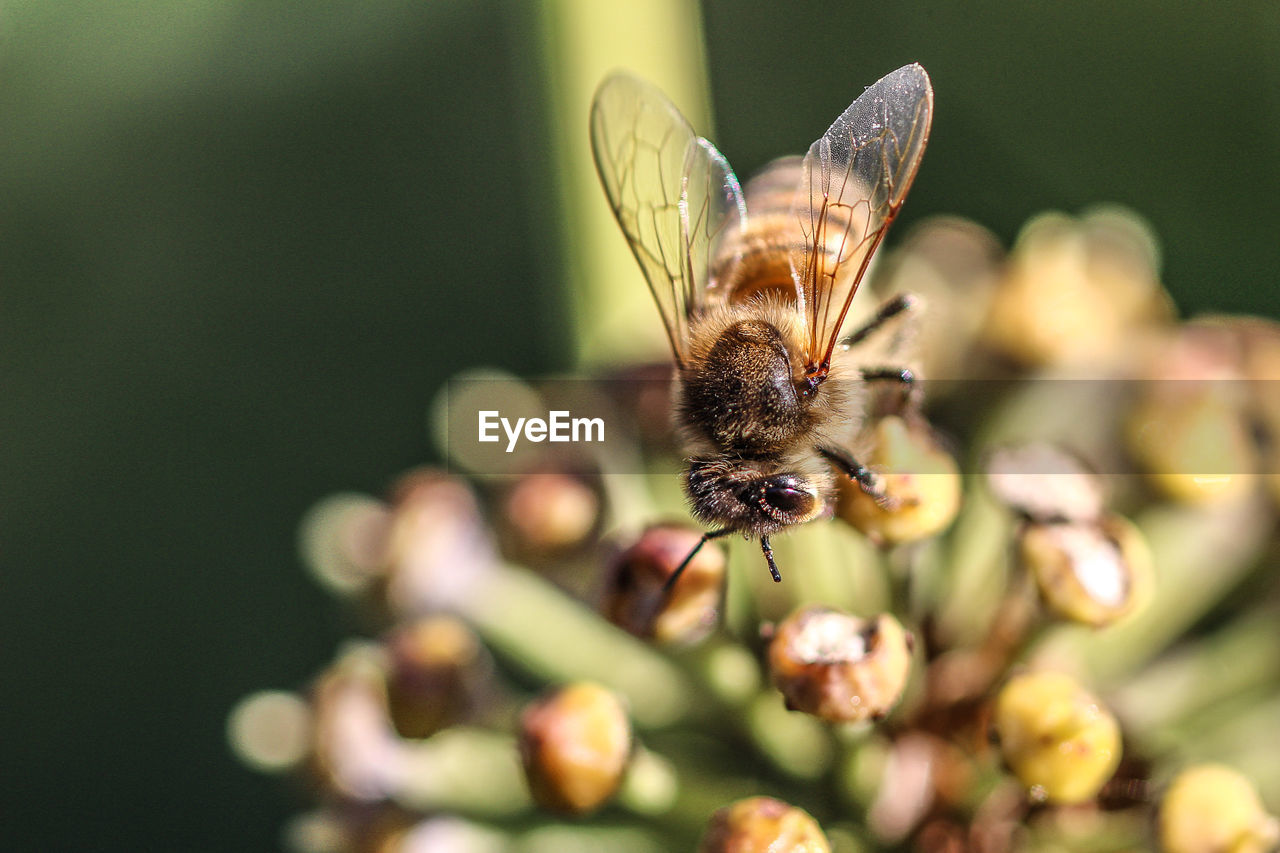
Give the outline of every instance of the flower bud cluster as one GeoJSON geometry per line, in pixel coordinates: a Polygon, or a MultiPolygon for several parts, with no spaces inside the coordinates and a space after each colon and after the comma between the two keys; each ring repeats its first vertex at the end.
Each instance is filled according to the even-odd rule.
{"type": "MultiPolygon", "coordinates": [[[[387,501],[348,496],[324,502],[305,522],[301,548],[316,577],[377,627],[343,648],[307,689],[254,695],[236,708],[227,728],[236,751],[252,768],[303,775],[318,803],[286,833],[294,852],[588,850],[808,853],[887,850],[1142,849],[1157,843],[1169,853],[1261,853],[1276,847],[1279,776],[1257,757],[1280,748],[1267,715],[1280,680],[1276,647],[1229,631],[1238,614],[1264,625],[1273,577],[1259,550],[1272,540],[1276,508],[1254,495],[1248,478],[1280,444],[1280,397],[1260,392],[1280,371],[1280,325],[1236,317],[1176,324],[1159,279],[1151,232],[1137,218],[1110,209],[1075,218],[1049,214],[1029,224],[1006,259],[990,232],[956,219],[923,224],[866,289],[924,294],[898,303],[928,307],[923,324],[950,337],[924,346],[920,363],[951,380],[938,392],[893,376],[869,384],[866,416],[846,450],[869,470],[862,485],[843,475],[816,495],[827,517],[771,536],[785,583],[769,583],[758,543],[656,518],[679,513],[667,390],[650,381],[618,410],[638,413],[636,455],[654,459],[650,476],[607,477],[588,464],[557,467],[553,459],[508,480],[421,470],[404,477],[387,501]],[[1113,382],[1088,407],[1060,405],[1036,378],[1066,369],[1145,380],[1139,400],[1111,400],[1113,382]],[[1183,765],[1176,754],[1187,732],[1207,732],[1195,752],[1238,764],[1183,765]],[[1109,478],[1094,471],[1135,462],[1146,478],[1109,478]],[[985,459],[981,489],[960,472],[965,459],[985,459]],[[1235,385],[1166,380],[1227,376],[1235,385]]],[[[908,317],[889,343],[911,344],[908,317]]]]}

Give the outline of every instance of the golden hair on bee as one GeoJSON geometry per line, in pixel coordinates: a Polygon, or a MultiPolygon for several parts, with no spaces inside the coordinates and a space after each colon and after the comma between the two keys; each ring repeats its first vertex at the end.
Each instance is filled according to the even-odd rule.
{"type": "Polygon", "coordinates": [[[923,156],[932,114],[932,86],[922,66],[910,64],[882,78],[856,99],[802,157],[774,161],[743,190],[725,158],[651,85],[623,72],[609,76],[597,90],[590,117],[595,163],[609,202],[650,286],[672,346],[676,376],[676,421],[688,464],[683,480],[693,515],[711,528],[667,582],[669,588],[705,541],[734,532],[758,538],[774,579],[781,580],[768,537],[823,515],[834,496],[837,476],[851,477],[873,496],[878,491],[875,475],[853,457],[850,446],[862,418],[860,380],[912,381],[909,370],[887,366],[856,369],[844,350],[911,305],[908,296],[889,301],[863,328],[841,337],[850,304],[878,244],[900,208],[923,156]]]}

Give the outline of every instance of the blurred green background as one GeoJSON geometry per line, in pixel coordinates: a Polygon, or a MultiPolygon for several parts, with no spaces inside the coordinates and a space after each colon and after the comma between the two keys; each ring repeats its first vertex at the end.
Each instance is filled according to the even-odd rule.
{"type": "MultiPolygon", "coordinates": [[[[423,422],[428,398],[453,371],[481,362],[533,374],[571,365],[562,269],[573,248],[560,248],[539,6],[500,0],[120,3],[71,0],[0,5],[0,619],[0,731],[5,850],[274,850],[282,821],[306,802],[302,793],[237,765],[222,734],[226,712],[247,691],[302,685],[355,626],[304,574],[295,555],[294,526],[308,505],[334,490],[380,491],[400,470],[432,458],[423,422]]],[[[1150,219],[1165,246],[1165,280],[1185,312],[1223,310],[1280,316],[1275,270],[1280,267],[1280,6],[1266,0],[1215,3],[852,3],[707,0],[702,7],[718,144],[744,176],[777,154],[802,150],[870,81],[911,60],[930,70],[938,98],[931,144],[902,220],[943,212],[973,217],[1009,241],[1029,214],[1112,200],[1150,219]]]]}

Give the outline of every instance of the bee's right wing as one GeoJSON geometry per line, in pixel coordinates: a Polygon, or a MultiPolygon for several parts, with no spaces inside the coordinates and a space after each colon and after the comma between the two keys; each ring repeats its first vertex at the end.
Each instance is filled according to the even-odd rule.
{"type": "Polygon", "coordinates": [[[689,316],[698,308],[707,284],[715,244],[722,233],[745,228],[746,210],[739,183],[724,157],[707,140],[697,137],[688,121],[655,86],[625,73],[614,73],[604,80],[595,94],[591,114],[591,137],[595,163],[610,204],[655,297],[678,365],[685,364],[689,316]]]}
{"type": "Polygon", "coordinates": [[[806,371],[820,380],[825,377],[852,299],[878,245],[900,209],[917,172],[929,135],[934,95],[928,75],[919,64],[900,67],[871,86],[841,114],[822,137],[813,143],[804,159],[794,208],[803,238],[791,254],[798,304],[807,321],[806,371]]]}

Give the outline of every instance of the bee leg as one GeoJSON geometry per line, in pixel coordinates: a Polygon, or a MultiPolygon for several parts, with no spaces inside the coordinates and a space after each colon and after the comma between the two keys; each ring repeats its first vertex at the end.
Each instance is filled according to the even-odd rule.
{"type": "Polygon", "coordinates": [[[670,591],[688,565],[707,541],[725,536],[733,532],[734,528],[725,528],[704,533],[698,542],[664,583],[662,588],[664,594],[670,591]]]}
{"type": "Polygon", "coordinates": [[[770,544],[768,536],[762,536],[760,540],[761,541],[762,551],[766,560],[774,582],[781,582],[782,578],[776,564],[772,548],[770,544]]]}
{"type": "Polygon", "coordinates": [[[878,367],[861,369],[861,375],[864,381],[872,382],[889,381],[897,382],[909,387],[915,380],[915,375],[909,368],[878,367]]]}
{"type": "Polygon", "coordinates": [[[916,376],[908,367],[875,367],[861,369],[860,374],[863,380],[867,382],[889,382],[896,383],[900,396],[888,409],[892,412],[899,413],[907,407],[912,402],[916,376]]]}
{"type": "Polygon", "coordinates": [[[841,340],[840,345],[846,349],[857,345],[879,329],[887,322],[902,313],[914,309],[919,303],[919,298],[909,293],[902,293],[891,298],[882,304],[874,316],[862,326],[841,340]]]}
{"type": "Polygon", "coordinates": [[[856,460],[848,453],[841,449],[818,447],[817,452],[839,470],[858,483],[863,491],[877,501],[882,507],[891,508],[894,502],[883,490],[878,476],[872,470],[856,460]]]}

